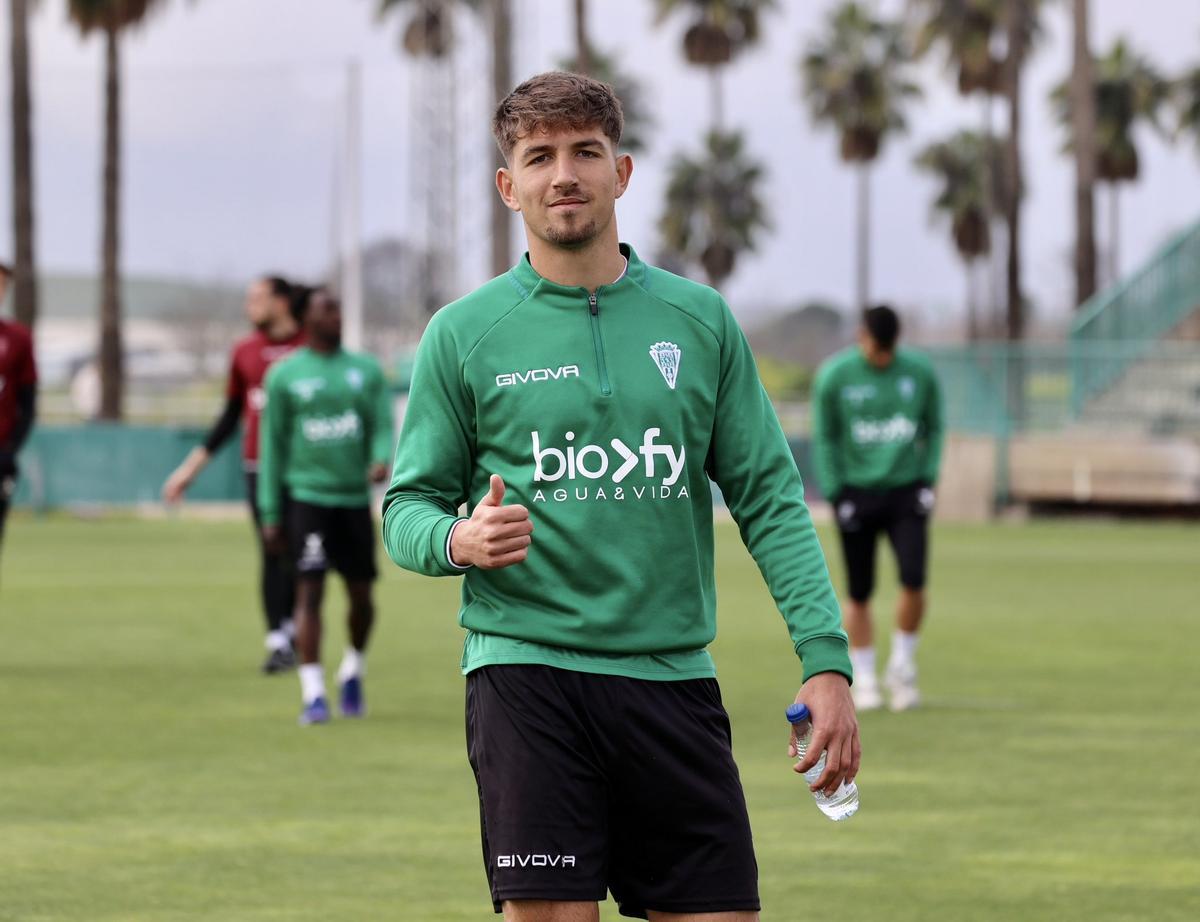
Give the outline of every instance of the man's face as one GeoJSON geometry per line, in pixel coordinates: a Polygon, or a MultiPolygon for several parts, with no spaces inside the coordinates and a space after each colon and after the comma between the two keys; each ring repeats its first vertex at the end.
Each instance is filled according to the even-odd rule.
{"type": "Polygon", "coordinates": [[[269,283],[264,280],[257,280],[248,287],[245,299],[245,312],[250,323],[255,327],[261,329],[269,325],[273,318],[274,310],[272,290],[269,283]]]}
{"type": "Polygon", "coordinates": [[[579,249],[604,232],[613,221],[615,200],[625,192],[632,169],[632,162],[628,155],[617,156],[608,137],[597,127],[581,129],[566,128],[541,130],[519,138],[509,158],[509,166],[497,172],[497,185],[508,207],[521,213],[529,233],[546,242],[565,249],[579,249]]]}
{"type": "Polygon", "coordinates": [[[0,305],[2,305],[4,301],[10,281],[10,276],[6,273],[0,270],[0,305]]]}
{"type": "Polygon", "coordinates": [[[342,319],[340,301],[326,292],[321,291],[312,295],[305,313],[305,327],[309,334],[324,342],[339,342],[341,337],[342,319]]]}
{"type": "Polygon", "coordinates": [[[892,362],[894,351],[884,350],[865,327],[859,329],[858,343],[869,364],[878,368],[886,368],[892,362]]]}

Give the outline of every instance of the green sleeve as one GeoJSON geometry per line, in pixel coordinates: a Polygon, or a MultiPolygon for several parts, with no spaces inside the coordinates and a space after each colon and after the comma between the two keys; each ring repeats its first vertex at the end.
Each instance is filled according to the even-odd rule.
{"type": "Polygon", "coordinates": [[[380,368],[376,364],[371,378],[373,391],[370,409],[371,417],[368,422],[369,456],[371,463],[390,464],[393,459],[393,451],[395,447],[391,392],[380,368]]]}
{"type": "Polygon", "coordinates": [[[839,425],[837,412],[836,389],[830,381],[833,373],[827,364],[818,373],[815,380],[813,398],[811,403],[812,415],[812,454],[818,483],[826,500],[833,502],[845,486],[837,460],[839,425]]]}
{"type": "Polygon", "coordinates": [[[935,372],[931,368],[929,372],[930,379],[929,398],[926,405],[924,424],[926,435],[926,449],[923,479],[932,485],[938,481],[944,438],[944,415],[942,391],[939,380],[935,372]]]}
{"type": "Polygon", "coordinates": [[[772,405],[761,384],[751,350],[727,306],[722,304],[724,325],[713,437],[707,466],[709,474],[720,487],[745,544],[755,560],[788,627],[796,651],[803,662],[804,680],[820,672],[836,671],[852,679],[846,636],[841,627],[840,609],[803,494],[803,486],[791,452],[772,405]]]}
{"type": "Polygon", "coordinates": [[[287,391],[281,380],[277,367],[268,371],[265,384],[266,402],[261,416],[259,434],[259,462],[257,482],[257,501],[263,525],[280,525],[283,487],[283,475],[286,462],[287,440],[290,418],[287,391]]]}
{"type": "Polygon", "coordinates": [[[466,500],[474,458],[475,436],[473,402],[463,379],[458,350],[448,325],[440,313],[433,318],[418,347],[408,403],[394,463],[392,481],[386,493],[383,508],[383,540],[389,556],[399,566],[428,576],[462,574],[463,570],[450,563],[447,546],[450,530],[458,519],[457,510],[466,500]]]}

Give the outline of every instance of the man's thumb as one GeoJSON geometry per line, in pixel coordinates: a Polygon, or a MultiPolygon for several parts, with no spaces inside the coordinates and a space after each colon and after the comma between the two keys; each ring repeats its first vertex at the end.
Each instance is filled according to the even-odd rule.
{"type": "Polygon", "coordinates": [[[497,507],[502,505],[505,492],[505,486],[502,478],[498,475],[493,474],[490,478],[490,486],[488,494],[481,501],[480,505],[497,506],[497,507]]]}

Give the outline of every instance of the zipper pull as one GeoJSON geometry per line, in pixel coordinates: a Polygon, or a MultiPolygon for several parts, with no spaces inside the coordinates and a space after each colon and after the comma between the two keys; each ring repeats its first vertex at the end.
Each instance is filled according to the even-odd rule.
{"type": "Polygon", "coordinates": [[[593,316],[598,316],[598,305],[596,292],[590,293],[588,298],[590,311],[593,316]]]}

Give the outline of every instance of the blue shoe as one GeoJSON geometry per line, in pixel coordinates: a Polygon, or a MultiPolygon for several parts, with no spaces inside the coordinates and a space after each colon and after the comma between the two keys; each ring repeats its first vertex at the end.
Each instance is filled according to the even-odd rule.
{"type": "Polygon", "coordinates": [[[348,679],[340,685],[340,708],[343,716],[349,718],[357,718],[365,715],[365,703],[363,691],[363,684],[361,678],[356,676],[348,679]]]}
{"type": "Polygon", "coordinates": [[[304,706],[299,717],[299,725],[304,726],[328,722],[330,718],[329,708],[324,698],[320,697],[304,706]]]}

